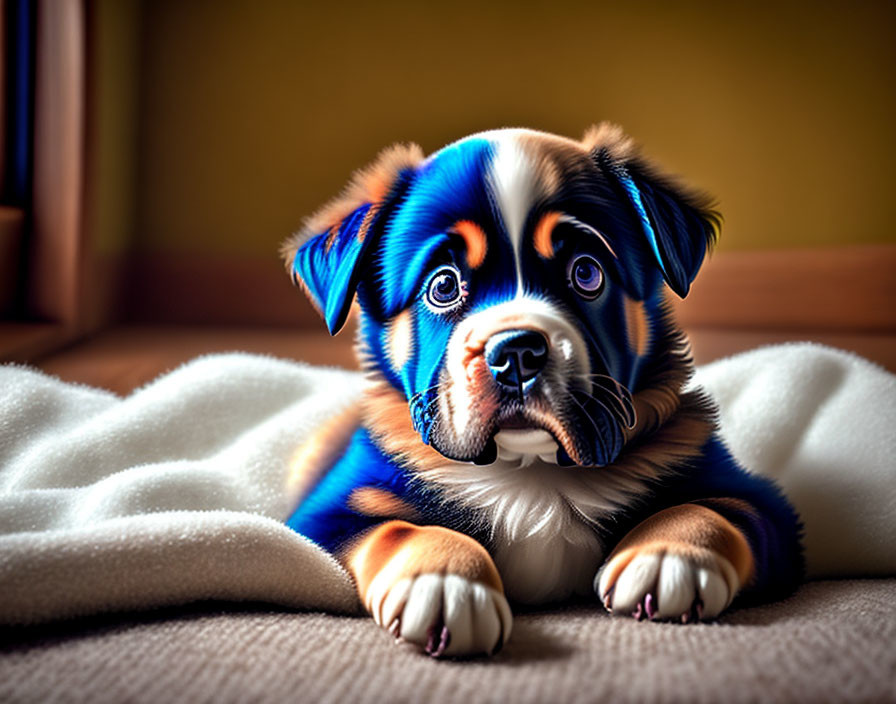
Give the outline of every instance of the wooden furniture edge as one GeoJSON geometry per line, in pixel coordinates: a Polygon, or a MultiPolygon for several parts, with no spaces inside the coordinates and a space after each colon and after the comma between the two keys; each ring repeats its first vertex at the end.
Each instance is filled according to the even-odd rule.
{"type": "MultiPolygon", "coordinates": [[[[800,332],[811,331],[886,333],[896,330],[896,245],[866,245],[834,248],[743,252],[720,252],[709,259],[695,281],[689,296],[683,301],[670,294],[670,299],[680,322],[687,327],[800,332]]],[[[140,322],[169,323],[319,326],[319,317],[302,294],[291,285],[279,261],[273,257],[264,260],[229,257],[182,256],[143,254],[132,261],[125,319],[140,322]]]]}

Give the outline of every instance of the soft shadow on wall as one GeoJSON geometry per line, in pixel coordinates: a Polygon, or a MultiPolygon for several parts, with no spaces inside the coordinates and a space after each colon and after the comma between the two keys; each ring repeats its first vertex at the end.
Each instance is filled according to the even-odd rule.
{"type": "Polygon", "coordinates": [[[396,141],[416,141],[428,152],[467,133],[516,124],[578,137],[590,123],[607,118],[624,126],[663,166],[715,195],[725,216],[721,252],[894,243],[891,163],[894,156],[896,46],[891,34],[896,7],[889,3],[642,3],[576,2],[412,3],[176,2],[96,2],[96,37],[107,54],[97,67],[106,77],[106,131],[95,138],[107,145],[106,175],[118,170],[123,176],[101,190],[96,213],[114,206],[117,220],[105,222],[103,240],[110,255],[132,262],[127,314],[135,318],[215,322],[317,322],[290,286],[276,258],[277,245],[382,147],[396,141]]]}

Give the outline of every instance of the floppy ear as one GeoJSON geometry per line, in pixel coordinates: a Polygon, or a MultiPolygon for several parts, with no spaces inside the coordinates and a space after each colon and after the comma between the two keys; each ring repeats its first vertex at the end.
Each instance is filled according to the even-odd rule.
{"type": "Polygon", "coordinates": [[[370,166],[355,173],[343,193],[309,218],[302,230],[286,241],[280,251],[295,284],[303,285],[310,299],[324,319],[331,334],[336,334],[343,326],[366,262],[381,233],[381,226],[408,186],[412,172],[423,159],[422,151],[416,144],[394,146],[383,151],[370,166]]]}
{"type": "Polygon", "coordinates": [[[632,207],[648,245],[666,281],[672,290],[682,298],[686,296],[707,252],[715,243],[721,220],[719,214],[712,210],[706,197],[689,191],[665,176],[658,174],[635,150],[631,141],[623,135],[619,127],[603,124],[586,133],[584,142],[597,165],[632,207]]]}

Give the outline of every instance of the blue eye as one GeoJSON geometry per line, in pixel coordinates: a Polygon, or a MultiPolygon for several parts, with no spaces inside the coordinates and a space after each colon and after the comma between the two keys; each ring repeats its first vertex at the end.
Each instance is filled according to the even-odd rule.
{"type": "Polygon", "coordinates": [[[462,298],[462,286],[460,280],[459,272],[453,266],[445,266],[437,270],[431,279],[426,294],[427,301],[433,308],[442,309],[452,307],[462,298]]]}
{"type": "Polygon", "coordinates": [[[600,293],[604,284],[604,274],[598,262],[589,255],[579,255],[570,262],[568,273],[571,286],[579,295],[588,300],[594,300],[600,293]]]}

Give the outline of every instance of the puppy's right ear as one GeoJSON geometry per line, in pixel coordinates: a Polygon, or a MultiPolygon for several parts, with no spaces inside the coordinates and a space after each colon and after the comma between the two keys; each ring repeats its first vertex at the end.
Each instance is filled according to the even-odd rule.
{"type": "Polygon", "coordinates": [[[324,319],[331,334],[336,334],[344,324],[359,280],[372,250],[382,231],[382,225],[401,198],[409,185],[414,171],[424,158],[419,145],[394,145],[383,151],[371,165],[355,173],[341,195],[326,205],[305,222],[305,226],[282,245],[281,254],[294,283],[303,286],[310,299],[324,319]]]}

